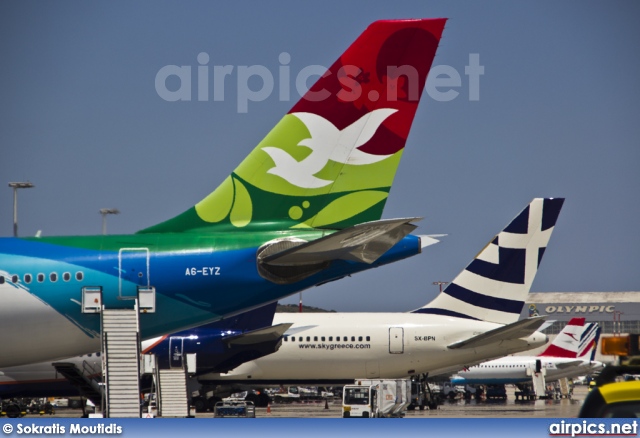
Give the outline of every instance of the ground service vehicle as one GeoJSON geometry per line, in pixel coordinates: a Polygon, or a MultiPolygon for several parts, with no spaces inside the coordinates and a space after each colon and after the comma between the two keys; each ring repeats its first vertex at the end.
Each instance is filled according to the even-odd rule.
{"type": "MultiPolygon", "coordinates": [[[[619,336],[602,338],[602,354],[620,356],[621,366],[606,366],[595,381],[597,385],[591,389],[584,402],[579,414],[579,418],[635,418],[640,417],[640,380],[621,380],[625,374],[640,374],[640,335],[632,334],[628,336],[619,336]]],[[[633,434],[637,434],[637,430],[633,430],[633,434]]]]}
{"type": "Polygon", "coordinates": [[[214,408],[214,417],[219,418],[223,418],[227,417],[234,418],[255,418],[255,406],[253,403],[244,401],[219,401],[214,408]]]}
{"type": "Polygon", "coordinates": [[[407,409],[411,402],[411,381],[407,379],[377,380],[357,379],[354,385],[346,385],[343,389],[343,418],[359,417],[361,418],[384,417],[402,417],[407,409]]]}

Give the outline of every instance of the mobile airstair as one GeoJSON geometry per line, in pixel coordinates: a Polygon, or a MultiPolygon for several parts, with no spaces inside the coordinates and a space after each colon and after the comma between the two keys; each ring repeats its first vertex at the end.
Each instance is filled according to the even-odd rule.
{"type": "Polygon", "coordinates": [[[151,287],[138,287],[138,297],[123,297],[133,304],[133,308],[106,308],[102,303],[102,287],[84,287],[82,291],[82,313],[100,313],[101,327],[103,367],[102,372],[103,390],[102,394],[103,400],[102,404],[104,416],[111,418],[141,418],[140,379],[140,329],[139,320],[140,312],[149,313],[155,312],[155,289],[151,287]]]}

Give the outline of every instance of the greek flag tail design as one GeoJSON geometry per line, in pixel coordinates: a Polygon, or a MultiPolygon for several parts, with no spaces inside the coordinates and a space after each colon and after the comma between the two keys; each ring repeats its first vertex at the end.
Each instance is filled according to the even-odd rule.
{"type": "Polygon", "coordinates": [[[414,312],[466,318],[504,324],[510,324],[518,320],[552,232],[563,204],[564,198],[536,198],[501,232],[492,239],[466,268],[430,303],[414,312]]]}

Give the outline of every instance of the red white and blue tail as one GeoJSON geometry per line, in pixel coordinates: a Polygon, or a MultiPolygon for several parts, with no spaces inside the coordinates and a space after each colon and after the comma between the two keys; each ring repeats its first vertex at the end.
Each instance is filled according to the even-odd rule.
{"type": "Polygon", "coordinates": [[[601,332],[601,327],[596,323],[587,323],[581,337],[580,345],[578,351],[578,358],[585,358],[589,357],[590,361],[594,361],[597,347],[601,332]]]}
{"type": "Polygon", "coordinates": [[[572,318],[562,331],[558,334],[554,340],[539,356],[544,357],[569,358],[578,358],[585,359],[590,356],[590,360],[593,360],[601,329],[597,323],[591,323],[585,324],[585,317],[572,318]]]}
{"type": "Polygon", "coordinates": [[[577,358],[580,345],[580,341],[585,327],[585,317],[580,317],[578,318],[572,318],[554,340],[539,356],[544,357],[577,358]]]}

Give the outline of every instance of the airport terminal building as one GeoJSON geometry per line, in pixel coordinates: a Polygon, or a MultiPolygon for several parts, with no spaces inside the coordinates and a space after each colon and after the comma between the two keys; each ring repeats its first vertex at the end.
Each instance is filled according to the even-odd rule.
{"type": "Polygon", "coordinates": [[[525,318],[536,315],[548,315],[548,320],[555,320],[554,324],[545,330],[548,335],[556,335],[572,317],[585,317],[587,322],[597,322],[602,328],[602,334],[625,333],[640,333],[640,292],[565,292],[559,293],[549,292],[547,293],[530,293],[523,310],[521,317],[525,318]]]}
{"type": "MultiPolygon", "coordinates": [[[[537,315],[548,315],[548,320],[556,322],[542,332],[554,338],[572,317],[585,317],[586,322],[597,322],[602,328],[602,335],[609,336],[615,333],[640,333],[640,292],[565,292],[559,293],[550,292],[546,293],[530,293],[521,315],[522,318],[537,315]]],[[[606,362],[611,362],[615,361],[615,356],[603,356],[598,345],[595,359],[606,362]]],[[[543,347],[520,354],[537,354],[544,350],[543,347]]]]}

